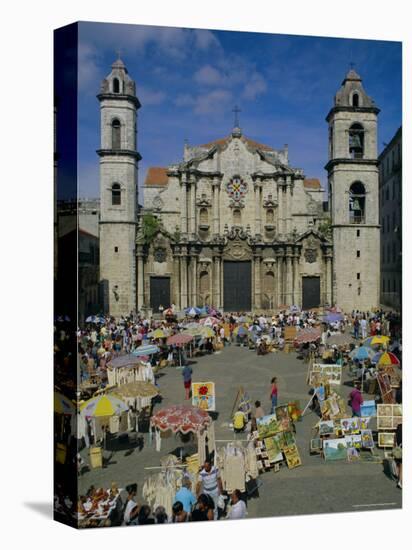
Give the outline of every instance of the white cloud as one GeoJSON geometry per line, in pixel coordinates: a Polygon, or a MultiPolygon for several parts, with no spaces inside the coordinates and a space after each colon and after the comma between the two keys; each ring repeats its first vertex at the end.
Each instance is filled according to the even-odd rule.
{"type": "Polygon", "coordinates": [[[233,99],[233,95],[229,90],[218,89],[206,94],[198,96],[195,103],[194,110],[195,114],[208,114],[220,112],[226,110],[233,99]]]}
{"type": "Polygon", "coordinates": [[[183,107],[194,106],[196,102],[196,101],[192,95],[188,94],[180,94],[176,97],[175,101],[175,105],[179,107],[183,107]]]}
{"type": "Polygon", "coordinates": [[[97,93],[101,77],[101,72],[98,65],[98,54],[96,49],[91,45],[80,41],[78,49],[78,89],[84,93],[97,93]]]}
{"type": "Polygon", "coordinates": [[[242,97],[248,100],[255,100],[258,95],[264,94],[267,90],[267,84],[265,80],[261,74],[255,71],[252,75],[249,81],[245,85],[242,95],[242,97]]]}
{"type": "Polygon", "coordinates": [[[155,91],[149,88],[144,87],[139,85],[137,89],[137,95],[143,106],[146,105],[158,105],[164,102],[166,98],[166,93],[160,90],[155,91]]]}
{"type": "Polygon", "coordinates": [[[220,43],[216,36],[211,31],[207,30],[194,30],[195,44],[196,47],[201,50],[207,50],[212,47],[220,47],[220,43]]]}
{"type": "Polygon", "coordinates": [[[205,65],[198,70],[194,75],[194,79],[198,84],[209,85],[214,85],[222,83],[222,76],[220,72],[216,69],[210,65],[205,65]]]}

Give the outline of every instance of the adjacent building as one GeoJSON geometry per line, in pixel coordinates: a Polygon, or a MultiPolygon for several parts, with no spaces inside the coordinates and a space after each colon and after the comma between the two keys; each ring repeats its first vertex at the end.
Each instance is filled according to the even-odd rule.
{"type": "Polygon", "coordinates": [[[401,308],[402,292],[402,128],[400,127],[392,139],[379,156],[379,182],[380,204],[381,244],[381,284],[380,289],[381,303],[386,306],[397,310],[401,308]]]}

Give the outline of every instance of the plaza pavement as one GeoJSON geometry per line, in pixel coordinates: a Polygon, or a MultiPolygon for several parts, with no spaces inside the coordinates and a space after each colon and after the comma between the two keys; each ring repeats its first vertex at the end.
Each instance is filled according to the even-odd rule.
{"type": "MultiPolygon", "coordinates": [[[[250,498],[248,505],[248,518],[287,515],[390,509],[400,508],[402,495],[395,482],[388,479],[383,472],[383,464],[366,462],[349,463],[345,461],[326,462],[317,455],[309,455],[309,444],[312,428],[319,418],[310,411],[296,424],[296,438],[303,465],[293,470],[288,470],[285,464],[276,474],[273,470],[259,475],[261,485],[258,498],[250,498]]],[[[232,345],[212,355],[193,359],[193,381],[214,381],[216,386],[216,407],[218,414],[215,424],[217,440],[245,439],[243,434],[234,435],[229,427],[230,415],[238,388],[242,384],[253,402],[259,398],[266,414],[270,412],[270,381],[273,376],[278,377],[279,404],[299,398],[302,409],[310,398],[306,381],[307,365],[297,359],[295,351],[289,354],[281,352],[258,356],[254,351],[232,345]]],[[[144,450],[126,448],[111,453],[105,451],[104,456],[110,459],[106,467],[85,472],[79,477],[79,492],[83,495],[91,485],[108,487],[113,480],[120,488],[134,481],[138,484],[138,502],[142,499],[141,491],[145,477],[157,471],[144,469],[159,465],[160,458],[183,444],[174,436],[162,440],[162,448],[160,453],[148,445],[146,433],[144,450]]],[[[155,408],[184,402],[184,392],[181,370],[168,367],[162,371],[159,383],[163,399],[155,408]]],[[[343,383],[338,391],[346,399],[352,388],[346,384],[349,380],[344,372],[343,383]]],[[[80,452],[88,464],[87,448],[80,452]]],[[[217,442],[218,446],[226,444],[217,442]]]]}

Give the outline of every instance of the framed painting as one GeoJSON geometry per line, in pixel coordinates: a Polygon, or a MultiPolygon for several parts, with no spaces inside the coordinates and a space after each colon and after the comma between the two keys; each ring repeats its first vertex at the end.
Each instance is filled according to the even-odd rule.
{"type": "Polygon", "coordinates": [[[299,400],[295,400],[288,403],[287,407],[288,409],[289,418],[294,422],[302,420],[301,419],[301,413],[302,413],[299,400]]]}
{"type": "Polygon", "coordinates": [[[377,412],[376,409],[376,404],[374,400],[367,400],[362,403],[360,411],[362,417],[371,417],[371,416],[375,417],[377,412]]]}
{"type": "Polygon", "coordinates": [[[358,449],[362,448],[362,441],[361,434],[355,434],[351,435],[346,435],[344,438],[347,444],[348,448],[351,447],[358,449]]]}
{"type": "Polygon", "coordinates": [[[377,429],[380,430],[389,430],[394,429],[393,422],[393,417],[391,416],[378,416],[377,419],[377,429]]]}
{"type": "Polygon", "coordinates": [[[315,438],[310,440],[310,452],[314,453],[318,453],[322,451],[323,445],[322,439],[320,438],[315,438]]]}
{"type": "Polygon", "coordinates": [[[265,447],[267,452],[272,451],[276,454],[280,454],[281,450],[278,440],[273,435],[272,437],[266,438],[264,440],[265,447]]]}
{"type": "Polygon", "coordinates": [[[290,419],[287,405],[281,405],[275,408],[275,413],[277,421],[280,423],[282,430],[286,430],[289,429],[290,425],[290,419]]]}
{"type": "Polygon", "coordinates": [[[277,419],[275,414],[267,415],[258,419],[257,420],[257,426],[259,437],[260,439],[264,439],[274,435],[279,432],[282,431],[282,427],[280,423],[277,419]]]}
{"type": "Polygon", "coordinates": [[[394,416],[393,419],[393,429],[396,429],[399,424],[402,424],[402,417],[394,416]]]}
{"type": "Polygon", "coordinates": [[[367,430],[371,419],[371,417],[361,417],[360,419],[359,417],[359,422],[360,430],[367,430]]]}
{"type": "Polygon", "coordinates": [[[335,421],[332,420],[328,421],[320,421],[319,426],[319,436],[333,435],[334,433],[334,422],[335,421]]]}
{"type": "Polygon", "coordinates": [[[338,439],[331,439],[323,441],[323,451],[325,460],[329,461],[342,460],[347,460],[347,442],[342,438],[338,439]]]}
{"type": "Polygon", "coordinates": [[[402,417],[402,404],[396,404],[392,406],[392,412],[393,416],[398,417],[402,417]]]}
{"type": "Polygon", "coordinates": [[[374,442],[373,437],[372,430],[368,429],[366,430],[362,430],[361,433],[362,447],[368,449],[370,449],[374,448],[374,442]]]}
{"type": "Polygon", "coordinates": [[[206,411],[216,411],[215,394],[215,382],[192,382],[192,405],[206,411]]]}
{"type": "Polygon", "coordinates": [[[390,432],[380,432],[378,435],[378,446],[381,447],[394,447],[395,445],[395,434],[390,432]]]}
{"type": "Polygon", "coordinates": [[[377,407],[377,416],[380,417],[378,416],[388,417],[393,415],[393,409],[392,405],[384,404],[378,404],[377,407]]]}
{"type": "Polygon", "coordinates": [[[359,433],[360,429],[359,424],[359,419],[356,417],[350,417],[352,418],[341,419],[340,422],[343,431],[346,436],[348,434],[359,433]]]}
{"type": "Polygon", "coordinates": [[[352,446],[347,448],[347,458],[348,462],[355,462],[360,460],[360,456],[359,451],[354,447],[352,446]]]}
{"type": "Polygon", "coordinates": [[[274,463],[283,461],[283,456],[282,452],[278,452],[278,454],[275,449],[271,449],[267,451],[267,459],[268,459],[270,463],[274,463]]]}
{"type": "Polygon", "coordinates": [[[293,446],[287,447],[286,446],[283,452],[285,456],[288,468],[291,469],[295,468],[301,465],[302,464],[300,456],[296,445],[291,445],[293,446]]]}
{"type": "Polygon", "coordinates": [[[284,432],[283,433],[283,438],[285,443],[285,447],[288,447],[293,445],[296,444],[295,436],[293,432],[291,431],[286,431],[284,432]]]}

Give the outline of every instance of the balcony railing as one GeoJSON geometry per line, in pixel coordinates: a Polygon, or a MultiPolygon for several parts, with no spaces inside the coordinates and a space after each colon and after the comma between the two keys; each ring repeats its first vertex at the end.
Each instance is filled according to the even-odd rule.
{"type": "Polygon", "coordinates": [[[362,215],[357,215],[351,214],[350,216],[350,220],[349,220],[351,224],[364,224],[365,222],[365,217],[362,213],[362,215]]]}

